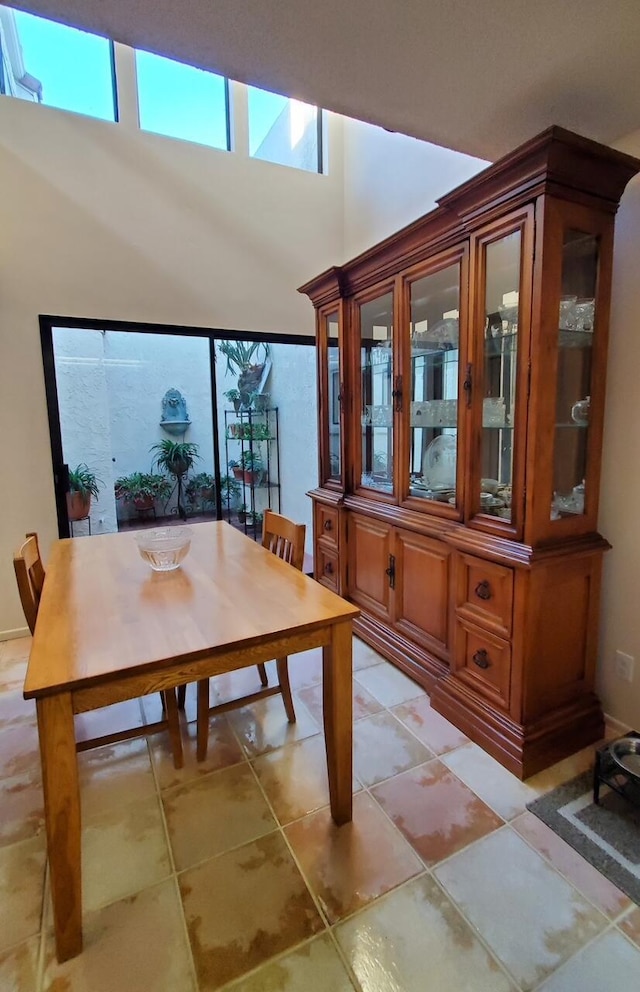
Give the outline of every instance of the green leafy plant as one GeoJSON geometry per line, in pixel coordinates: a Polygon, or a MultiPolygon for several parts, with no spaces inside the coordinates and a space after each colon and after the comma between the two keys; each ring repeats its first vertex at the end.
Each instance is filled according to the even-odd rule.
{"type": "Polygon", "coordinates": [[[152,467],[156,467],[176,477],[184,476],[193,466],[196,460],[200,458],[198,445],[190,442],[174,442],[167,438],[151,446],[150,451],[154,453],[152,467]]]}
{"type": "Polygon", "coordinates": [[[269,345],[264,342],[222,341],[219,345],[219,351],[226,357],[226,372],[238,376],[243,372],[248,370],[251,366],[260,364],[260,354],[262,349],[262,362],[266,361],[269,354],[269,345]]]}
{"type": "Polygon", "coordinates": [[[244,469],[242,465],[238,461],[234,459],[230,459],[228,463],[228,468],[231,469],[233,475],[236,480],[242,478],[244,469]]]}
{"type": "Polygon", "coordinates": [[[241,453],[241,460],[243,468],[246,471],[258,472],[264,470],[264,464],[261,456],[259,452],[252,449],[247,449],[241,453]]]}
{"type": "Polygon", "coordinates": [[[171,493],[172,487],[166,476],[159,474],[135,472],[119,478],[114,483],[115,496],[131,502],[156,499],[167,499],[171,493]]]}
{"type": "Polygon", "coordinates": [[[85,463],[79,463],[75,469],[69,469],[69,492],[74,493],[78,493],[84,501],[90,496],[98,499],[99,491],[99,486],[104,484],[85,463]]]}
{"type": "Polygon", "coordinates": [[[213,475],[206,472],[200,472],[190,478],[186,487],[186,495],[190,502],[195,502],[198,498],[210,500],[213,500],[215,496],[215,481],[213,475]]]}

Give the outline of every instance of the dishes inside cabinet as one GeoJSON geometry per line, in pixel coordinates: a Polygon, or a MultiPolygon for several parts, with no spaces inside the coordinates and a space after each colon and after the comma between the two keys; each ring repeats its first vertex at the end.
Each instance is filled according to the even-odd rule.
{"type": "Polygon", "coordinates": [[[427,330],[414,333],[412,337],[412,344],[413,348],[442,349],[457,349],[459,342],[459,324],[457,318],[449,317],[440,320],[427,330]]]}
{"type": "Polygon", "coordinates": [[[456,462],[457,446],[455,437],[443,434],[435,438],[427,447],[424,454],[422,464],[422,474],[423,482],[432,490],[454,489],[456,478],[456,462]]]}

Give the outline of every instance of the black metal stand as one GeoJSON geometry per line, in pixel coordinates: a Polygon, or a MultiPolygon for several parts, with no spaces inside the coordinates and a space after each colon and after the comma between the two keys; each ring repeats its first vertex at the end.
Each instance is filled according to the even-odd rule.
{"type": "MultiPolygon", "coordinates": [[[[594,805],[599,803],[601,785],[605,784],[615,792],[636,806],[640,806],[640,779],[631,773],[624,770],[615,760],[612,755],[611,750],[616,740],[596,750],[594,771],[593,790],[594,805]]],[[[640,733],[633,731],[623,736],[639,739],[640,733]]]]}
{"type": "MultiPolygon", "coordinates": [[[[278,408],[274,407],[263,411],[247,410],[224,410],[225,434],[225,455],[228,473],[233,474],[228,467],[229,458],[234,458],[243,465],[243,456],[247,451],[261,455],[264,468],[264,479],[258,483],[248,471],[238,480],[242,489],[241,502],[247,509],[244,519],[237,522],[244,532],[256,539],[261,538],[262,528],[258,516],[266,507],[280,513],[279,441],[278,408]]],[[[227,496],[226,505],[228,518],[231,522],[231,499],[227,496]]]]}

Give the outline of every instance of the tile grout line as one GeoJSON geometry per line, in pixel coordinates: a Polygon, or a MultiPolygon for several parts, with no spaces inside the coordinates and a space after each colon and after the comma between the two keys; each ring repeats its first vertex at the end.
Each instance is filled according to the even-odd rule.
{"type": "MultiPolygon", "coordinates": [[[[199,983],[188,930],[175,862],[160,785],[159,775],[155,765],[152,749],[147,736],[145,737],[156,793],[156,797],[160,807],[160,812],[170,864],[172,869],[170,877],[178,907],[182,928],[183,937],[187,952],[190,971],[194,989],[199,991],[199,983]]],[[[180,731],[182,736],[182,725],[180,731]]]]}

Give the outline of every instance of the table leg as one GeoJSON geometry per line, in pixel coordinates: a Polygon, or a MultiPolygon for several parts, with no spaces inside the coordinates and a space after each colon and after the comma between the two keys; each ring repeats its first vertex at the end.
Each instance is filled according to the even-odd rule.
{"type": "Polygon", "coordinates": [[[43,783],[45,815],[57,958],[60,963],[75,956],[82,950],[81,857],[79,782],[71,695],[66,693],[37,699],[37,712],[43,783]]]}
{"type": "Polygon", "coordinates": [[[350,620],[331,626],[331,643],[323,648],[323,713],[330,795],[331,813],[336,824],[341,825],[351,820],[352,816],[352,622],[350,620]]]}

